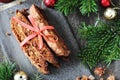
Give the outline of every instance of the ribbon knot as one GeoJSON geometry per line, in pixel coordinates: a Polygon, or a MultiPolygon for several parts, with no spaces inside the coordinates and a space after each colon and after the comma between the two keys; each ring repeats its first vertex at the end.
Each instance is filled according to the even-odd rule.
{"type": "MultiPolygon", "coordinates": [[[[27,43],[28,41],[37,36],[38,36],[39,40],[39,43],[38,46],[40,50],[43,46],[43,41],[42,37],[52,37],[50,35],[46,36],[42,33],[44,30],[49,29],[54,29],[54,27],[52,26],[44,26],[40,28],[35,24],[34,19],[30,14],[28,17],[28,18],[33,26],[31,26],[23,22],[16,17],[13,17],[14,20],[19,24],[25,28],[26,28],[34,32],[34,33],[25,38],[20,44],[21,47],[27,43]]],[[[58,39],[57,37],[56,42],[58,39]]]]}

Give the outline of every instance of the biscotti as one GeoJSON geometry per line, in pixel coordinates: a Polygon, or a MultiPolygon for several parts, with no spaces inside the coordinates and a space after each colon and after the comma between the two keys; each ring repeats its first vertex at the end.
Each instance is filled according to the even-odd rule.
{"type": "MultiPolygon", "coordinates": [[[[38,45],[38,39],[39,41],[38,37],[36,37],[34,38],[27,42],[28,43],[23,46],[22,47],[22,48],[26,55],[28,57],[32,64],[36,66],[40,71],[41,72],[45,74],[48,74],[49,73],[47,61],[50,63],[52,63],[54,66],[59,67],[59,65],[55,58],[54,57],[54,56],[50,50],[46,45],[44,42],[42,49],[38,49],[37,43],[38,45]]],[[[17,23],[15,19],[12,18],[11,21],[11,25],[12,31],[16,37],[19,42],[21,42],[28,36],[33,33],[33,32],[23,27],[18,23],[17,23]]],[[[15,17],[27,24],[30,25],[31,25],[27,18],[24,16],[22,12],[18,11],[17,10],[16,15],[15,17]]]]}
{"type": "MultiPolygon", "coordinates": [[[[48,38],[44,37],[44,38],[47,43],[49,46],[54,52],[57,56],[65,56],[65,57],[69,56],[69,54],[70,52],[62,39],[57,33],[55,29],[51,29],[53,30],[44,30],[43,33],[45,36],[48,36],[49,35],[53,37],[47,37],[48,38]],[[56,41],[54,40],[59,39],[56,41]],[[54,42],[51,41],[52,39],[53,41],[54,42]]],[[[47,21],[45,19],[40,11],[40,9],[38,9],[38,7],[34,5],[32,5],[30,9],[30,15],[32,15],[35,20],[36,25],[40,28],[44,26],[48,26],[49,25],[47,21]]]]}
{"type": "Polygon", "coordinates": [[[29,13],[25,10],[20,11],[18,10],[16,11],[16,15],[11,18],[11,28],[13,33],[17,39],[20,44],[21,47],[25,54],[33,65],[42,73],[45,74],[49,74],[50,72],[48,67],[48,63],[49,63],[56,67],[60,67],[59,63],[57,59],[57,57],[61,57],[64,58],[69,57],[70,52],[67,47],[63,40],[57,33],[54,27],[54,26],[49,25],[47,21],[46,21],[38,7],[34,5],[32,5],[29,11],[29,13]]]}

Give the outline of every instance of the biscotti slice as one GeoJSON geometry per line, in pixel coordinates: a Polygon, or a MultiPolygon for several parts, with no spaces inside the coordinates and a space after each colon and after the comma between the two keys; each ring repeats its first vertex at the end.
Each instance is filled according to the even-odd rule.
{"type": "MultiPolygon", "coordinates": [[[[44,38],[46,42],[49,46],[54,52],[57,56],[66,56],[64,57],[69,56],[70,51],[68,49],[64,42],[61,38],[56,32],[56,31],[52,29],[53,30],[44,30],[43,33],[45,36],[52,36],[50,37],[44,37],[44,38]]],[[[32,15],[34,19],[36,25],[40,27],[39,28],[46,26],[49,26],[48,22],[46,21],[41,12],[40,12],[38,7],[34,5],[32,5],[30,9],[30,15],[32,15]]]]}
{"type": "MultiPolygon", "coordinates": [[[[38,70],[44,74],[48,74],[49,72],[48,68],[48,64],[47,64],[46,60],[50,62],[55,64],[56,66],[59,65],[58,63],[54,58],[54,56],[46,45],[44,43],[42,49],[38,49],[38,39],[39,41],[38,37],[36,37],[34,38],[27,42],[28,43],[23,46],[22,47],[23,51],[24,51],[26,56],[28,57],[32,64],[38,68],[38,70]]],[[[28,36],[33,33],[33,32],[25,28],[16,22],[16,20],[12,18],[11,21],[11,27],[13,32],[17,39],[20,43],[28,36]]],[[[16,16],[14,16],[23,22],[29,25],[31,25],[27,18],[24,16],[22,12],[18,11],[16,12],[16,16]]]]}

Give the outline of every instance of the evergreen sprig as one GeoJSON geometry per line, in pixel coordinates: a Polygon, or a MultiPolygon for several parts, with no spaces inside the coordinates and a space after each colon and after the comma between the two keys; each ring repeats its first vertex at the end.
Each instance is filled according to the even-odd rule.
{"type": "Polygon", "coordinates": [[[35,76],[30,79],[32,80],[43,80],[42,76],[38,73],[36,73],[32,76],[35,76]]]}
{"type": "Polygon", "coordinates": [[[82,27],[83,28],[79,29],[80,35],[81,33],[82,38],[86,39],[87,43],[85,47],[86,48],[83,48],[79,54],[79,56],[83,63],[87,63],[87,65],[91,68],[95,67],[96,64],[100,62],[102,62],[108,65],[114,60],[116,60],[120,59],[120,20],[114,20],[116,21],[108,22],[109,23],[103,22],[99,22],[97,26],[87,25],[84,23],[83,22],[82,27]]]}
{"type": "Polygon", "coordinates": [[[82,15],[86,15],[86,13],[89,17],[89,14],[93,12],[97,12],[98,11],[98,7],[95,1],[96,0],[81,0],[80,4],[81,6],[80,5],[79,9],[82,14],[82,15]]]}
{"type": "Polygon", "coordinates": [[[13,74],[15,71],[15,63],[9,62],[10,61],[6,61],[4,62],[0,62],[0,80],[12,80],[13,78],[12,79],[13,74]]]}
{"type": "Polygon", "coordinates": [[[55,6],[56,9],[61,12],[65,15],[67,16],[67,15],[72,13],[75,12],[75,11],[78,7],[79,11],[83,14],[81,15],[88,15],[88,17],[90,13],[93,12],[97,12],[98,11],[98,7],[96,1],[94,0],[58,0],[55,6]]]}
{"type": "MultiPolygon", "coordinates": [[[[15,63],[11,62],[8,60],[6,59],[8,58],[4,58],[0,63],[0,80],[13,80],[14,74],[15,74],[17,70],[16,65],[15,63]]],[[[38,74],[40,73],[36,73],[32,75],[34,76],[29,78],[31,79],[29,80],[43,80],[42,75],[38,74]]]]}
{"type": "Polygon", "coordinates": [[[77,0],[58,0],[55,6],[55,8],[61,12],[65,15],[67,16],[69,14],[73,13],[80,4],[78,3],[81,1],[77,0]]]}

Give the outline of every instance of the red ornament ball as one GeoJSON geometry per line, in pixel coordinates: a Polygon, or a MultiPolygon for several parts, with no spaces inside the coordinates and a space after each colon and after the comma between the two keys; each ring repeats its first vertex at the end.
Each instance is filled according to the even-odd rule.
{"type": "Polygon", "coordinates": [[[54,6],[56,2],[56,0],[44,0],[44,4],[48,7],[54,7],[54,6]]]}
{"type": "Polygon", "coordinates": [[[110,0],[101,0],[101,5],[104,7],[109,7],[111,4],[110,0]]]}
{"type": "Polygon", "coordinates": [[[5,3],[7,3],[14,0],[0,0],[0,2],[5,3]]]}

